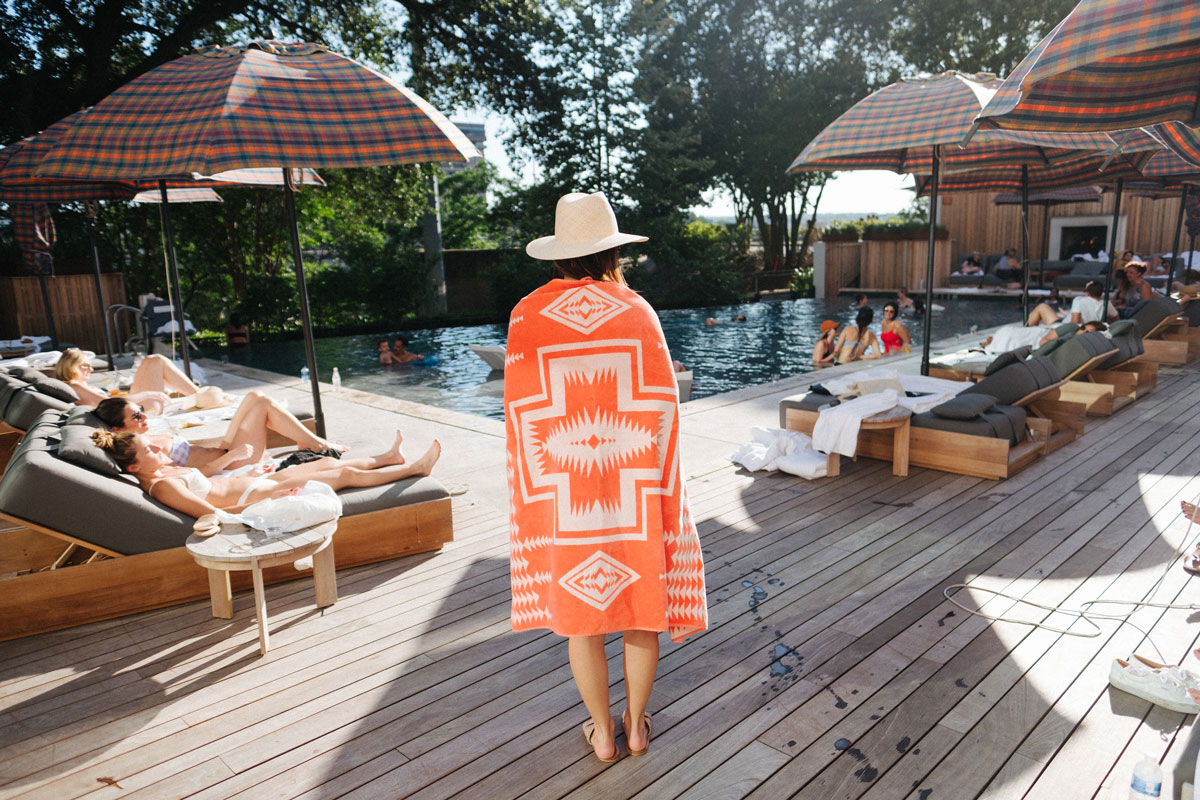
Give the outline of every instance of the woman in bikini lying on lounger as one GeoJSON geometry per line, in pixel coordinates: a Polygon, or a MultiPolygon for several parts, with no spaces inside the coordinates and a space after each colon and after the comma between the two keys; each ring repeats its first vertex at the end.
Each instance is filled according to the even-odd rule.
{"type": "MultiPolygon", "coordinates": [[[[160,355],[153,354],[145,357],[134,375],[129,394],[125,396],[138,403],[149,405],[159,412],[166,405],[170,391],[187,396],[195,394],[198,388],[172,362],[160,355]]],[[[93,407],[108,396],[87,383],[93,369],[81,349],[70,348],[63,352],[55,368],[55,377],[69,384],[79,397],[78,406],[93,407]]]]}
{"type": "Polygon", "coordinates": [[[349,448],[318,437],[274,399],[256,389],[246,394],[230,422],[225,436],[214,444],[205,445],[193,443],[172,434],[149,434],[149,419],[144,407],[125,396],[106,398],[96,406],[93,413],[117,432],[128,431],[146,435],[150,442],[164,450],[176,465],[201,469],[207,475],[261,461],[270,431],[274,431],[295,443],[298,448],[319,452],[327,450],[344,452],[349,448]],[[246,444],[251,448],[247,455],[243,455],[246,444]]]}
{"type": "Polygon", "coordinates": [[[123,470],[136,478],[145,492],[163,504],[197,518],[220,509],[235,513],[261,500],[297,494],[308,481],[318,481],[336,490],[352,487],[379,486],[412,477],[429,475],[441,452],[440,443],[436,440],[418,460],[408,464],[401,452],[402,437],[398,431],[393,447],[376,457],[341,460],[326,458],[297,465],[278,473],[211,478],[196,469],[181,467],[172,462],[163,449],[150,441],[149,437],[128,431],[117,433],[100,430],[93,433],[92,438],[96,445],[109,453],[123,470]]]}

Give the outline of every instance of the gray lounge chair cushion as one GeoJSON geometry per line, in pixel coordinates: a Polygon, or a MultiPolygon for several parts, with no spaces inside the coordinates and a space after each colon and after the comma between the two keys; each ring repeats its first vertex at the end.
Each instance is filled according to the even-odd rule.
{"type": "Polygon", "coordinates": [[[1113,348],[1110,340],[1101,333],[1093,332],[1083,332],[1061,341],[1061,345],[1049,353],[1048,357],[1053,364],[1060,379],[1064,379],[1096,356],[1113,348]]]}
{"type": "Polygon", "coordinates": [[[989,438],[1006,438],[1012,446],[1018,444],[1026,438],[1026,412],[1022,408],[997,404],[991,409],[972,419],[965,420],[944,418],[932,412],[917,414],[912,417],[911,422],[912,427],[939,430],[989,438]]]}
{"type": "Polygon", "coordinates": [[[64,402],[73,403],[78,402],[78,394],[65,382],[45,375],[39,371],[28,367],[14,367],[9,369],[9,375],[20,379],[33,386],[39,391],[64,402]]]}
{"type": "Polygon", "coordinates": [[[1007,366],[1023,359],[1017,355],[1016,351],[1007,351],[996,357],[984,370],[984,375],[989,376],[1007,366]]]}
{"type": "Polygon", "coordinates": [[[1144,347],[1135,322],[1131,320],[1122,320],[1110,326],[1109,331],[1113,334],[1109,343],[1119,351],[1100,365],[1100,369],[1110,369],[1137,357],[1144,352],[1144,347]]]}
{"type": "Polygon", "coordinates": [[[3,419],[6,410],[9,403],[15,394],[28,386],[26,382],[15,376],[10,375],[6,372],[0,372],[0,419],[3,419]]]}
{"type": "Polygon", "coordinates": [[[37,391],[32,385],[27,384],[24,388],[14,393],[8,403],[4,413],[4,421],[13,427],[23,430],[28,430],[45,411],[52,411],[62,412],[70,408],[70,404],[37,391]]]}
{"type": "Polygon", "coordinates": [[[990,395],[979,393],[961,394],[931,409],[932,413],[942,418],[951,419],[967,420],[976,418],[996,405],[996,399],[990,395]]]}
{"type": "Polygon", "coordinates": [[[1196,327],[1200,326],[1200,301],[1193,301],[1183,307],[1183,315],[1188,321],[1189,327],[1196,327]]]}
{"type": "Polygon", "coordinates": [[[810,392],[803,395],[796,395],[784,398],[779,403],[779,428],[786,428],[786,413],[788,409],[794,409],[807,411],[818,412],[824,407],[838,405],[838,399],[828,394],[810,392]]]}
{"type": "Polygon", "coordinates": [[[1183,313],[1183,309],[1173,300],[1157,294],[1140,302],[1131,309],[1129,318],[1136,321],[1140,332],[1144,336],[1148,333],[1167,317],[1177,316],[1183,313]]]}
{"type": "Polygon", "coordinates": [[[1057,373],[1047,358],[1039,357],[1035,355],[1024,361],[1013,363],[991,374],[978,383],[964,390],[959,396],[970,394],[984,394],[995,398],[998,405],[1004,406],[1011,405],[1033,392],[1057,382],[1057,373]]]}
{"type": "Polygon", "coordinates": [[[1048,356],[1064,344],[1065,339],[1057,338],[1049,341],[1032,351],[1032,355],[1041,356],[1048,356]]]}
{"type": "Polygon", "coordinates": [[[91,439],[91,435],[95,429],[85,425],[75,424],[73,425],[63,425],[60,430],[61,441],[58,447],[58,453],[61,457],[95,472],[108,475],[120,475],[122,471],[109,453],[97,446],[91,439]]]}
{"type": "Polygon", "coordinates": [[[1081,327],[1071,322],[1066,322],[1053,327],[1058,338],[1064,338],[1075,334],[1081,327]]]}
{"type": "Polygon", "coordinates": [[[80,425],[97,429],[110,430],[111,428],[98,417],[91,408],[76,406],[70,408],[62,425],[80,425]]]}

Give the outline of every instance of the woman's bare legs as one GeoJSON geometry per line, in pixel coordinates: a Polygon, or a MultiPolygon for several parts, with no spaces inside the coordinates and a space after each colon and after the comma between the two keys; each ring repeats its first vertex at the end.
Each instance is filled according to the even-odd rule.
{"type": "Polygon", "coordinates": [[[602,759],[612,759],[617,751],[615,740],[615,725],[609,705],[609,687],[608,668],[604,647],[604,635],[569,637],[568,642],[569,661],[575,682],[595,727],[591,742],[595,754],[602,759]]]}
{"type": "Polygon", "coordinates": [[[175,392],[185,395],[195,394],[197,387],[187,376],[165,357],[152,353],[144,358],[132,380],[130,392],[135,393],[147,391],[166,392],[175,392]]]}
{"type": "Polygon", "coordinates": [[[282,490],[298,489],[312,479],[328,485],[336,491],[344,488],[377,486],[395,482],[412,477],[429,475],[441,454],[441,444],[436,440],[422,456],[414,461],[401,464],[395,463],[393,454],[399,451],[399,436],[396,445],[384,454],[368,459],[353,459],[344,461],[325,459],[291,468],[273,477],[271,483],[255,490],[248,499],[251,504],[275,495],[282,490]],[[380,463],[375,467],[359,466],[352,462],[365,463],[380,463]]]}
{"type": "Polygon", "coordinates": [[[245,444],[251,445],[252,453],[250,459],[232,464],[230,468],[259,461],[266,447],[268,431],[274,431],[293,441],[301,448],[320,450],[334,446],[329,442],[322,439],[305,427],[298,419],[272,398],[260,391],[251,391],[243,399],[231,421],[225,438],[221,443],[221,447],[227,450],[245,444]]]}
{"type": "Polygon", "coordinates": [[[1040,303],[1031,311],[1026,323],[1027,328],[1037,325],[1052,326],[1059,324],[1060,320],[1054,311],[1046,303],[1040,303]]]}
{"type": "Polygon", "coordinates": [[[324,472],[334,471],[341,467],[350,467],[362,470],[375,470],[386,466],[403,465],[406,461],[402,453],[402,444],[403,438],[401,432],[397,431],[395,440],[392,447],[380,455],[368,457],[335,459],[337,458],[327,457],[295,465],[288,468],[287,472],[289,477],[304,475],[312,479],[314,475],[324,472]]]}
{"type": "Polygon", "coordinates": [[[643,721],[655,679],[659,654],[659,640],[657,631],[630,630],[624,632],[623,663],[628,707],[625,718],[625,733],[630,751],[640,751],[647,748],[649,733],[643,721]]]}

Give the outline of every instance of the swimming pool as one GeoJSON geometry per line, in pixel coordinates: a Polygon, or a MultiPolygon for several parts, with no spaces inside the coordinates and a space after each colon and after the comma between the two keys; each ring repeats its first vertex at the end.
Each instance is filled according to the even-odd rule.
{"type": "MultiPolygon", "coordinates": [[[[811,352],[824,318],[849,323],[855,317],[847,297],[830,300],[801,299],[704,308],[661,311],[660,317],[672,356],[694,371],[693,399],[762,383],[811,370],[811,352]],[[727,321],[706,327],[707,316],[727,321]],[[745,323],[728,322],[739,313],[746,316],[745,323]]],[[[315,344],[321,380],[328,381],[333,367],[338,367],[343,386],[490,418],[502,418],[503,373],[491,374],[486,364],[467,348],[469,344],[504,345],[507,326],[492,324],[406,331],[410,352],[438,356],[437,365],[379,367],[377,349],[381,334],[318,339],[315,344]]],[[[944,298],[937,301],[946,310],[933,314],[934,340],[967,332],[972,325],[984,328],[1018,320],[1020,301],[970,298],[944,298]]],[[[230,359],[236,363],[297,377],[305,361],[303,344],[300,340],[254,344],[249,350],[230,359]]],[[[906,319],[916,349],[922,345],[922,321],[906,319]]],[[[873,326],[878,331],[882,300],[871,300],[877,314],[873,326]]]]}

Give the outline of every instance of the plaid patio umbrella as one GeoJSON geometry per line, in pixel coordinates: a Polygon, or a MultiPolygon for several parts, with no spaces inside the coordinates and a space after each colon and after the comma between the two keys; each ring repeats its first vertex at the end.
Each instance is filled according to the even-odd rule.
{"type": "Polygon", "coordinates": [[[285,202],[289,211],[293,255],[318,432],[324,435],[316,359],[293,194],[293,168],[364,167],[406,163],[462,161],[480,155],[468,139],[441,114],[417,95],[374,71],[319,44],[264,41],[241,47],[212,47],[172,61],[142,75],[98,103],[43,161],[38,175],[79,180],[161,179],[182,174],[212,175],[242,168],[276,168],[285,176],[285,202]]]}
{"type": "MultiPolygon", "coordinates": [[[[1070,134],[1034,132],[981,131],[968,146],[959,145],[973,121],[1002,83],[995,75],[948,72],[936,76],[902,80],[877,91],[845,112],[810,142],[788,168],[788,172],[857,169],[877,169],[930,174],[932,181],[929,246],[926,282],[926,308],[932,307],[934,254],[939,178],[942,172],[955,173],[987,167],[1004,168],[1007,174],[1021,175],[1021,166],[1042,166],[1079,158],[1081,153],[1116,150],[1117,144],[1105,133],[1070,134]]],[[[921,371],[927,375],[931,334],[931,315],[925,315],[921,371]]],[[[1028,263],[1028,242],[1023,240],[1023,263],[1028,263]]]]}
{"type": "Polygon", "coordinates": [[[1176,120],[1200,126],[1200,6],[1193,0],[1083,0],[1014,69],[976,121],[980,130],[1000,128],[1026,130],[1085,131],[1114,131],[1176,120]]]}
{"type": "Polygon", "coordinates": [[[53,260],[52,251],[56,241],[56,228],[48,205],[44,203],[19,202],[9,204],[14,237],[22,253],[23,266],[38,277],[52,346],[57,347],[58,343],[52,306],[46,280],[47,276],[53,276],[53,260]]]}
{"type": "MultiPolygon", "coordinates": [[[[113,201],[142,200],[151,191],[159,193],[158,182],[145,180],[93,181],[78,181],[39,177],[36,173],[42,161],[60,139],[86,116],[90,109],[84,109],[57,122],[39,134],[25,138],[0,150],[0,200],[9,203],[52,203],[85,202],[86,231],[92,249],[97,298],[103,329],[103,335],[110,367],[114,365],[114,351],[108,326],[104,323],[107,308],[102,284],[100,262],[94,227],[96,207],[89,204],[101,200],[113,201]]],[[[257,185],[280,185],[281,177],[277,170],[245,169],[227,172],[215,179],[197,175],[177,177],[167,181],[167,199],[168,203],[221,201],[210,187],[257,185]]],[[[42,277],[43,296],[51,329],[53,324],[48,291],[42,277]]],[[[324,184],[315,172],[306,171],[305,181],[324,184]]]]}

